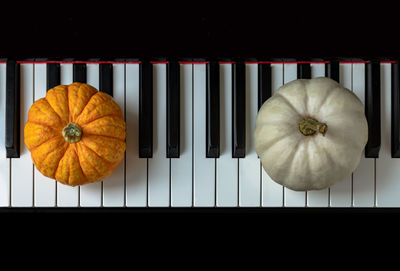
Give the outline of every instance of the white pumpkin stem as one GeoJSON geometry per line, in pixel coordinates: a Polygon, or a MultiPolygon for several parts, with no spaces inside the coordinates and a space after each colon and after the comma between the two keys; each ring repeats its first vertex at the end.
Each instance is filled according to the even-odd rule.
{"type": "Polygon", "coordinates": [[[310,117],[305,117],[299,124],[299,129],[302,134],[306,136],[308,136],[313,135],[319,132],[320,133],[321,133],[324,137],[328,127],[327,126],[325,123],[321,123],[315,119],[310,117]]]}
{"type": "Polygon", "coordinates": [[[69,143],[75,143],[79,141],[80,141],[82,135],[82,131],[80,126],[77,124],[71,122],[66,126],[63,128],[62,133],[63,136],[65,140],[69,143]]]}

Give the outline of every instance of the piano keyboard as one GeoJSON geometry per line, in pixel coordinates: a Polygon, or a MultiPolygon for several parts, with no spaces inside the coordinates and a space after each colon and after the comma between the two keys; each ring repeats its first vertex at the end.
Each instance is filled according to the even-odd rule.
{"type": "Polygon", "coordinates": [[[228,62],[206,61],[191,62],[177,61],[34,61],[0,61],[0,198],[0,207],[400,207],[400,160],[392,157],[399,157],[399,71],[397,61],[315,61],[228,62]],[[369,125],[369,141],[359,166],[351,176],[327,189],[316,191],[297,192],[285,188],[272,181],[262,168],[254,149],[253,136],[256,115],[261,104],[282,85],[298,78],[307,78],[329,76],[354,92],[366,106],[366,113],[369,125]],[[127,124],[127,147],[124,160],[107,179],[101,182],[75,187],[66,186],[44,176],[34,167],[29,152],[25,146],[23,133],[28,111],[34,101],[46,95],[46,90],[58,84],[69,84],[75,81],[86,82],[99,90],[109,93],[121,107],[127,124]]]}

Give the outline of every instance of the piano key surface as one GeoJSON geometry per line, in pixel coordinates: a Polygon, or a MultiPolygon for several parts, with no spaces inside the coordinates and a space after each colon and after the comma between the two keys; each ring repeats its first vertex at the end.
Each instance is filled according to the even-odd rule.
{"type": "Polygon", "coordinates": [[[126,168],[126,178],[125,182],[126,188],[126,206],[131,207],[147,207],[147,176],[148,158],[140,158],[139,135],[140,131],[139,130],[139,96],[140,88],[139,81],[140,79],[139,64],[126,64],[126,94],[125,98],[126,130],[126,140],[127,146],[125,158],[126,168]]]}
{"type": "Polygon", "coordinates": [[[246,149],[246,122],[245,124],[246,119],[244,114],[246,106],[246,94],[246,65],[241,61],[232,64],[232,129],[232,157],[237,158],[244,158],[246,149]]]}
{"type": "Polygon", "coordinates": [[[206,157],[211,158],[219,158],[220,152],[220,111],[220,70],[218,61],[212,60],[207,63],[206,68],[207,69],[206,74],[206,108],[206,157]]]}
{"type": "Polygon", "coordinates": [[[102,63],[100,64],[99,65],[99,90],[108,94],[113,97],[113,64],[109,63],[102,63]]]}
{"type": "Polygon", "coordinates": [[[166,123],[167,127],[167,145],[166,156],[169,158],[179,158],[180,152],[180,92],[180,65],[178,61],[174,60],[168,62],[167,67],[167,113],[166,111],[167,121],[166,123]]]}
{"type": "Polygon", "coordinates": [[[170,159],[171,163],[170,173],[171,197],[171,206],[187,207],[192,206],[192,152],[192,106],[193,102],[192,98],[193,90],[192,82],[193,70],[192,64],[180,64],[180,82],[179,80],[180,88],[180,124],[181,126],[179,130],[180,134],[179,138],[180,140],[180,154],[179,158],[174,158],[170,159]]]}
{"type": "Polygon", "coordinates": [[[9,206],[10,202],[10,161],[11,159],[6,156],[5,136],[5,132],[6,98],[6,63],[0,63],[0,132],[0,192],[0,207],[9,206]]]}
{"type": "Polygon", "coordinates": [[[6,109],[5,113],[6,117],[5,128],[5,140],[6,154],[8,158],[20,158],[20,118],[21,120],[20,111],[20,65],[14,60],[8,60],[6,63],[6,109]]]}
{"type": "Polygon", "coordinates": [[[368,139],[367,144],[365,148],[365,156],[369,158],[375,158],[379,157],[379,153],[381,144],[381,134],[378,132],[381,131],[380,104],[381,106],[380,95],[380,82],[381,78],[380,71],[380,61],[371,61],[366,64],[365,71],[365,86],[366,90],[365,97],[365,112],[368,124],[368,139]]]}
{"type": "Polygon", "coordinates": [[[381,116],[382,120],[381,127],[381,135],[382,143],[379,156],[376,160],[376,207],[400,207],[400,184],[399,180],[400,172],[400,159],[392,158],[391,155],[390,139],[391,135],[391,65],[387,63],[380,65],[381,86],[381,116]]]}
{"type": "Polygon", "coordinates": [[[263,104],[267,99],[271,97],[272,93],[271,86],[272,88],[271,81],[271,64],[269,63],[262,63],[257,65],[258,67],[258,77],[257,81],[258,87],[258,109],[260,109],[263,104]]]}
{"type": "Polygon", "coordinates": [[[60,64],[58,63],[47,63],[47,90],[49,90],[54,87],[60,84],[60,64]]]}
{"type": "Polygon", "coordinates": [[[28,118],[28,111],[33,102],[33,77],[34,73],[33,68],[33,64],[20,64],[20,132],[20,157],[11,160],[11,206],[18,207],[29,207],[33,206],[33,164],[30,153],[24,143],[24,132],[23,134],[25,124],[28,118]]]}
{"type": "Polygon", "coordinates": [[[340,78],[339,65],[340,65],[339,61],[335,60],[334,60],[327,63],[325,65],[325,76],[330,78],[338,82],[340,82],[340,78]]]}
{"type": "MultiPolygon", "coordinates": [[[[36,100],[46,95],[47,70],[46,63],[21,64],[20,78],[21,90],[21,158],[5,158],[4,138],[0,138],[0,206],[75,207],[127,206],[144,207],[148,206],[197,207],[206,206],[213,207],[238,206],[287,207],[296,206],[319,207],[400,207],[398,177],[400,173],[397,159],[391,157],[391,63],[380,63],[381,89],[382,147],[378,158],[361,158],[360,164],[350,177],[330,188],[319,191],[295,192],[273,182],[262,168],[252,146],[251,137],[258,104],[258,64],[246,64],[246,111],[246,154],[244,158],[232,158],[232,64],[220,64],[220,126],[221,152],[219,158],[206,158],[206,64],[180,64],[181,110],[180,118],[181,158],[166,158],[166,64],[153,64],[154,105],[154,134],[155,158],[139,158],[138,125],[139,103],[139,64],[117,63],[112,64],[113,85],[112,89],[115,100],[121,107],[126,117],[127,127],[127,147],[125,159],[107,180],[74,188],[60,184],[44,176],[33,167],[29,152],[23,144],[23,130],[30,105],[36,100]]],[[[365,102],[365,63],[340,63],[339,68],[340,82],[365,102]]],[[[297,78],[297,64],[291,63],[280,64],[271,63],[271,91],[276,91],[282,84],[297,78]]],[[[4,125],[5,91],[6,63],[0,63],[0,125],[4,125]]],[[[87,82],[98,88],[100,77],[98,63],[86,64],[87,82]]],[[[60,63],[60,84],[73,83],[73,63],[60,63]]],[[[311,63],[311,77],[324,76],[326,71],[324,63],[311,63]]]]}
{"type": "Polygon", "coordinates": [[[245,69],[245,99],[246,103],[245,108],[245,129],[246,133],[245,138],[245,157],[240,159],[239,160],[239,205],[249,207],[260,206],[260,192],[261,188],[260,165],[260,161],[254,148],[254,143],[253,132],[255,129],[255,122],[258,110],[258,69],[257,64],[246,64],[245,69]]]}
{"type": "Polygon", "coordinates": [[[216,159],[216,205],[219,206],[231,207],[238,206],[238,159],[232,159],[232,138],[231,134],[232,128],[232,114],[231,116],[232,108],[232,64],[220,64],[220,140],[220,155],[218,159],[216,159]]]}
{"type": "Polygon", "coordinates": [[[193,153],[193,202],[194,206],[205,207],[215,206],[215,195],[216,191],[215,178],[215,158],[206,158],[206,146],[205,148],[206,136],[205,130],[206,124],[206,64],[194,64],[193,71],[193,153]]]}
{"type": "Polygon", "coordinates": [[[86,64],[84,63],[77,63],[73,64],[73,82],[76,82],[87,83],[87,77],[86,64]]]}
{"type": "Polygon", "coordinates": [[[166,133],[167,129],[166,124],[167,79],[166,64],[154,64],[153,67],[153,118],[153,132],[157,135],[154,139],[153,146],[153,157],[148,159],[148,205],[156,207],[166,207],[170,205],[170,158],[167,158],[166,153],[167,146],[166,133]]]}
{"type": "Polygon", "coordinates": [[[400,74],[399,63],[392,63],[391,68],[391,90],[392,88],[391,95],[391,140],[392,158],[400,158],[400,74]]]}
{"type": "MultiPolygon", "coordinates": [[[[136,78],[136,80],[139,84],[139,115],[138,113],[139,122],[138,126],[139,132],[139,157],[144,158],[151,158],[153,150],[153,68],[151,63],[147,59],[139,64],[139,78],[136,78]]],[[[127,81],[131,78],[127,77],[127,81]]],[[[128,67],[132,64],[128,64],[127,67],[128,67]]]]}

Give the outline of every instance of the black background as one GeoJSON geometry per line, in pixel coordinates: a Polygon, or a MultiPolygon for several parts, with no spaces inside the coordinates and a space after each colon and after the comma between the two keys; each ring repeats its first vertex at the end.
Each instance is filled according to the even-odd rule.
{"type": "Polygon", "coordinates": [[[388,5],[380,7],[374,3],[359,3],[354,7],[347,3],[321,1],[317,2],[263,1],[248,3],[244,6],[242,2],[221,3],[200,1],[192,2],[187,1],[177,4],[169,2],[162,5],[156,2],[141,3],[133,2],[124,4],[96,3],[91,6],[83,7],[81,3],[59,3],[56,8],[47,6],[40,7],[36,5],[31,7],[3,9],[0,18],[1,34],[0,57],[12,57],[21,58],[36,57],[107,58],[142,57],[146,56],[159,57],[292,57],[296,58],[319,57],[364,57],[379,56],[395,58],[399,56],[400,46],[398,38],[400,24],[396,13],[397,7],[388,5]]]}

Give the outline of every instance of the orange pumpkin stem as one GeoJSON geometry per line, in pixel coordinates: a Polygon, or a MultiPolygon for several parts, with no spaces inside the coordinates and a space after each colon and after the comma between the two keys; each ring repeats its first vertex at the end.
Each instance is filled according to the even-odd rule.
{"type": "Polygon", "coordinates": [[[82,131],[80,126],[78,124],[70,122],[67,126],[63,127],[62,134],[65,140],[69,143],[75,143],[79,141],[80,141],[82,135],[82,131]]]}

